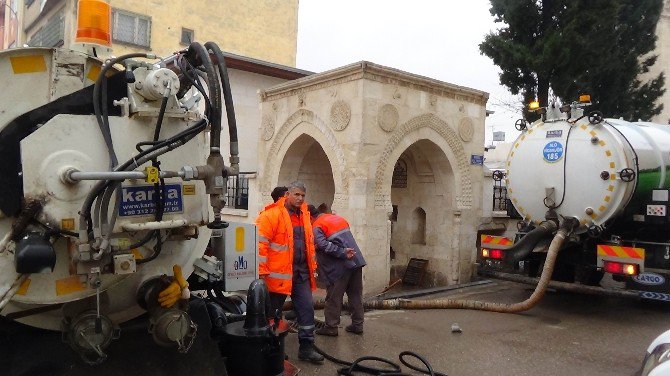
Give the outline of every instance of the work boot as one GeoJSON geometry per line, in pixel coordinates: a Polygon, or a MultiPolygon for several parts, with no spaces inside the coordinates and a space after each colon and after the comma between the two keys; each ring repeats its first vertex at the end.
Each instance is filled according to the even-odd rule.
{"type": "Polygon", "coordinates": [[[337,327],[333,327],[323,326],[323,327],[316,330],[315,329],[315,334],[320,335],[333,337],[338,336],[338,329],[337,327]]]}
{"type": "Polygon", "coordinates": [[[360,335],[364,334],[363,333],[363,329],[361,328],[355,327],[354,325],[350,325],[344,328],[348,332],[360,335]]]}
{"type": "Polygon", "coordinates": [[[315,350],[312,343],[301,343],[299,348],[299,352],[298,359],[305,361],[309,361],[313,363],[323,363],[324,357],[315,350]]]}

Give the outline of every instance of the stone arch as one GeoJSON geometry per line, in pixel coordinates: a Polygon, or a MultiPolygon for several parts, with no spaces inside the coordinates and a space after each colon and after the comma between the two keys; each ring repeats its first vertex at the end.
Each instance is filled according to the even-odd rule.
{"type": "Polygon", "coordinates": [[[472,180],[467,157],[465,151],[457,133],[444,121],[433,114],[424,114],[411,119],[398,128],[391,134],[378,163],[375,176],[375,208],[391,208],[390,188],[393,169],[397,160],[406,147],[422,139],[430,139],[420,133],[424,128],[438,134],[439,139],[431,139],[444,152],[453,168],[456,181],[461,183],[455,185],[456,193],[456,204],[457,208],[469,209],[472,205],[472,180]]]}
{"type": "Polygon", "coordinates": [[[344,153],[338,142],[334,133],[314,112],[304,109],[299,109],[287,118],[276,133],[266,155],[265,165],[266,171],[262,188],[262,194],[264,201],[268,201],[269,190],[278,180],[282,162],[290,146],[303,134],[310,136],[317,141],[326,154],[332,169],[335,188],[333,207],[346,207],[348,199],[348,178],[346,174],[345,157],[344,153]]]}

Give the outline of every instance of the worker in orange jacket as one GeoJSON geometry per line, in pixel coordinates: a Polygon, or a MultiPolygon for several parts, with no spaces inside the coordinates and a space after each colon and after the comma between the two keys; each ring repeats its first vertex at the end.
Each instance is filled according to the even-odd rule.
{"type": "Polygon", "coordinates": [[[313,348],[315,324],[312,291],[316,289],[316,263],[314,241],[309,212],[305,201],[306,187],[302,182],[294,182],[289,185],[287,194],[275,203],[269,205],[259,215],[256,221],[259,235],[259,274],[265,281],[269,291],[273,312],[281,311],[287,296],[290,295],[296,312],[299,327],[298,336],[300,345],[299,352],[299,359],[315,362],[322,362],[324,358],[313,348]]]}

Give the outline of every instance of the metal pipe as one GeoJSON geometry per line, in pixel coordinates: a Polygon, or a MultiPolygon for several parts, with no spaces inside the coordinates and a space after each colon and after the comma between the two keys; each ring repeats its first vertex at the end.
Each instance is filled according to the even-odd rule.
{"type": "MultiPolygon", "coordinates": [[[[141,171],[92,171],[88,172],[76,171],[67,172],[65,179],[69,181],[75,182],[87,180],[115,180],[146,179],[148,173],[141,171]]],[[[162,178],[183,177],[184,173],[180,171],[159,171],[159,177],[162,178]]]]}
{"type": "Polygon", "coordinates": [[[16,293],[20,287],[25,281],[28,278],[29,274],[21,274],[15,281],[9,290],[5,293],[0,301],[0,312],[3,309],[16,293]]]}
{"type": "MultiPolygon", "coordinates": [[[[555,281],[551,281],[547,286],[559,290],[592,295],[607,296],[623,298],[639,298],[639,292],[627,290],[617,290],[607,289],[600,287],[583,285],[571,283],[555,281]]],[[[527,284],[537,284],[540,279],[519,275],[489,270],[482,270],[478,273],[484,276],[515,282],[527,284]]]]}
{"type": "Polygon", "coordinates": [[[187,221],[183,219],[178,219],[176,220],[160,221],[158,222],[156,221],[140,223],[133,223],[123,224],[122,227],[125,231],[133,232],[147,230],[155,230],[176,228],[183,227],[187,225],[187,221]]]}

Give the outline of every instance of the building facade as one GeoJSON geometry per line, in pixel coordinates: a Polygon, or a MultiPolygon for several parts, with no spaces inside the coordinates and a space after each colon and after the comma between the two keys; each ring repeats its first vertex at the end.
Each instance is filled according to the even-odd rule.
{"type": "Polygon", "coordinates": [[[22,9],[20,0],[0,0],[0,50],[21,46],[22,41],[21,38],[21,26],[20,24],[22,9]]]}
{"type": "MultiPolygon", "coordinates": [[[[148,51],[163,57],[185,47],[192,41],[214,41],[226,52],[288,66],[295,66],[297,45],[298,0],[257,0],[253,1],[225,0],[210,1],[204,0],[183,1],[155,0],[149,1],[109,0],[112,10],[112,39],[114,55],[121,55],[129,52],[148,51]]],[[[23,29],[25,44],[38,47],[68,47],[73,43],[76,30],[77,0],[26,0],[24,6],[23,29]]]]}
{"type": "Polygon", "coordinates": [[[254,186],[258,199],[250,204],[249,212],[256,212],[271,201],[269,194],[273,187],[301,179],[307,186],[307,201],[316,205],[324,204],[347,219],[368,263],[364,270],[365,292],[382,290],[393,276],[401,276],[410,259],[416,258],[429,261],[422,285],[446,285],[469,281],[474,271],[476,230],[482,214],[482,199],[484,124],[488,94],[367,62],[362,62],[292,81],[261,91],[261,119],[258,142],[258,177],[254,186]]]}
{"type": "Polygon", "coordinates": [[[666,91],[659,101],[664,107],[660,114],[651,119],[654,122],[662,124],[670,124],[670,0],[664,0],[664,4],[662,10],[661,17],[656,29],[656,34],[658,38],[656,44],[656,50],[654,53],[658,55],[657,61],[650,69],[649,75],[653,77],[657,76],[662,71],[665,75],[665,85],[666,91]]]}

